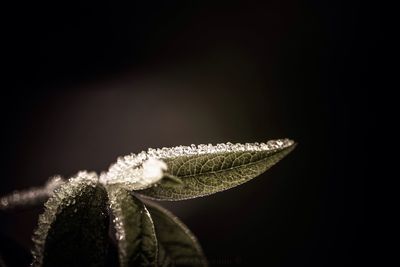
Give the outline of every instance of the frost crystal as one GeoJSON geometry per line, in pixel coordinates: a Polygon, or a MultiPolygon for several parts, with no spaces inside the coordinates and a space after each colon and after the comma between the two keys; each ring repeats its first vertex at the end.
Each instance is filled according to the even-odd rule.
{"type": "Polygon", "coordinates": [[[141,166],[129,167],[130,165],[123,161],[119,159],[116,164],[118,167],[111,170],[106,174],[101,174],[100,178],[100,182],[104,184],[124,184],[126,188],[134,190],[145,189],[158,182],[163,177],[164,173],[167,169],[167,165],[164,161],[154,158],[148,158],[143,160],[141,166]]]}
{"type": "Polygon", "coordinates": [[[157,159],[151,158],[149,159],[143,163],[143,180],[147,181],[148,183],[152,183],[156,182],[163,177],[163,171],[167,171],[167,164],[163,161],[157,159]]]}

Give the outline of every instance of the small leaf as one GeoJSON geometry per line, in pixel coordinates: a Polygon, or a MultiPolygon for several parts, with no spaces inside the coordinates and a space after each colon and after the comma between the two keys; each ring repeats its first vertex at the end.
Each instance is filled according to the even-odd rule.
{"type": "Polygon", "coordinates": [[[97,175],[92,173],[81,172],[75,177],[70,179],[63,185],[59,189],[55,190],[54,194],[45,204],[45,211],[39,218],[38,227],[34,234],[33,239],[35,244],[33,252],[33,266],[104,266],[106,260],[108,248],[108,234],[109,218],[107,214],[107,195],[103,186],[97,182],[97,175]]]}
{"type": "Polygon", "coordinates": [[[153,222],[148,211],[142,202],[135,197],[128,191],[118,186],[108,186],[107,189],[109,200],[110,208],[114,216],[113,221],[116,233],[116,239],[118,243],[120,266],[156,266],[157,260],[157,241],[153,222]]]}
{"type": "Polygon", "coordinates": [[[198,197],[208,195],[234,187],[248,181],[266,171],[290,152],[295,146],[294,142],[288,139],[270,141],[266,143],[234,144],[229,143],[225,144],[212,145],[186,146],[153,150],[149,150],[145,159],[154,157],[165,161],[168,167],[165,176],[173,176],[182,181],[182,183],[177,183],[171,182],[171,179],[163,179],[159,181],[157,185],[136,192],[142,195],[157,200],[180,200],[198,197]]]}
{"type": "Polygon", "coordinates": [[[176,217],[160,206],[153,203],[146,202],[146,205],[153,219],[154,223],[159,246],[158,266],[207,266],[207,261],[197,240],[187,227],[176,217]]]}

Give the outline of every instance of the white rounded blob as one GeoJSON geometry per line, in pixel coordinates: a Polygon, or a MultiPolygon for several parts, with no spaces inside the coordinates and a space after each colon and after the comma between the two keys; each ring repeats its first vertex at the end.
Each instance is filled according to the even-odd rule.
{"type": "Polygon", "coordinates": [[[139,190],[147,188],[151,186],[156,183],[164,177],[164,173],[167,169],[167,164],[163,161],[159,159],[153,158],[148,158],[143,160],[142,166],[133,166],[131,167],[127,164],[123,164],[122,161],[118,162],[124,166],[115,170],[114,167],[113,171],[106,173],[102,173],[100,177],[100,183],[107,184],[121,184],[125,186],[125,188],[132,190],[139,190]]]}
{"type": "Polygon", "coordinates": [[[149,183],[150,184],[152,184],[159,181],[163,176],[164,171],[168,170],[167,169],[167,165],[164,161],[154,158],[150,158],[144,162],[143,165],[143,179],[149,183]]]}

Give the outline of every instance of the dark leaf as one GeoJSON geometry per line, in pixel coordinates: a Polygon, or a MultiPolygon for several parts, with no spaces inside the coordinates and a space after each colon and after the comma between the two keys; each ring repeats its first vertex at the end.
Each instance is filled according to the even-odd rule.
{"type": "Polygon", "coordinates": [[[153,222],[148,211],[142,202],[135,197],[128,191],[118,186],[109,186],[107,188],[109,199],[110,207],[114,217],[113,220],[118,246],[120,266],[156,266],[157,260],[157,242],[153,222]]]}
{"type": "Polygon", "coordinates": [[[193,234],[190,231],[179,219],[163,208],[153,203],[145,203],[153,219],[159,246],[158,266],[207,266],[207,262],[200,246],[193,234]]]}
{"type": "Polygon", "coordinates": [[[97,175],[84,172],[80,172],[77,177],[73,178],[56,190],[54,194],[45,204],[46,209],[39,219],[38,227],[34,235],[33,240],[35,244],[33,252],[34,261],[32,266],[104,266],[107,257],[108,243],[108,234],[109,218],[107,214],[107,194],[103,186],[97,182],[97,175]]]}

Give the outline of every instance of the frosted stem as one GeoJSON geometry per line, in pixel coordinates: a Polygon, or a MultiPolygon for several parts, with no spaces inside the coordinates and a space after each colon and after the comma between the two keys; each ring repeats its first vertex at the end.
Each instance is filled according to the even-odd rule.
{"type": "Polygon", "coordinates": [[[27,190],[18,191],[14,191],[14,192],[8,195],[4,196],[0,198],[0,210],[4,210],[17,208],[21,208],[40,204],[44,202],[52,195],[54,190],[64,183],[63,179],[59,175],[54,177],[50,178],[44,187],[34,187],[27,190]]]}

